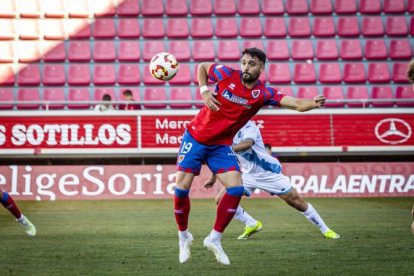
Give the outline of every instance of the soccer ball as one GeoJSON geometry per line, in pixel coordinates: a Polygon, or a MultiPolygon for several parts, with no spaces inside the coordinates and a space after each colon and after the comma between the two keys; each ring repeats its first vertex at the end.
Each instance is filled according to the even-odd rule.
{"type": "Polygon", "coordinates": [[[166,81],[170,80],[171,79],[175,76],[178,71],[179,67],[178,63],[176,59],[172,54],[166,52],[162,52],[154,55],[150,62],[149,67],[150,72],[152,76],[159,80],[166,81]]]}

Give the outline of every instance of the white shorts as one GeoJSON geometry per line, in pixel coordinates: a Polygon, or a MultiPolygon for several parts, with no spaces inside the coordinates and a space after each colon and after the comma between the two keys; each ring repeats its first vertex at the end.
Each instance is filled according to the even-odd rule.
{"type": "Polygon", "coordinates": [[[255,189],[260,189],[272,195],[281,195],[289,193],[292,189],[292,186],[288,177],[282,174],[270,173],[271,172],[263,174],[242,174],[243,185],[246,190],[251,194],[253,193],[255,189]]]}

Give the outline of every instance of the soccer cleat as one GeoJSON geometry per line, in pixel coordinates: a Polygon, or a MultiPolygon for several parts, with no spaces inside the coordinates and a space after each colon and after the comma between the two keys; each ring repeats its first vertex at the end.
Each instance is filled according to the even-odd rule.
{"type": "Polygon", "coordinates": [[[27,235],[31,236],[35,236],[36,234],[36,229],[34,225],[25,217],[24,216],[21,220],[17,220],[20,225],[25,229],[27,235]]]}
{"type": "Polygon", "coordinates": [[[223,249],[219,240],[215,240],[215,241],[210,239],[210,235],[204,239],[204,247],[213,252],[218,262],[224,265],[230,265],[230,262],[228,257],[225,253],[223,249]]]}
{"type": "Polygon", "coordinates": [[[179,259],[180,263],[184,263],[190,258],[191,254],[190,247],[193,242],[194,239],[191,233],[188,232],[188,234],[186,238],[179,238],[179,259]]]}
{"type": "Polygon", "coordinates": [[[256,225],[251,227],[247,227],[246,225],[244,233],[238,237],[238,240],[244,240],[248,239],[251,235],[262,230],[263,228],[263,224],[259,221],[257,221],[256,225]]]}
{"type": "Polygon", "coordinates": [[[330,239],[339,239],[340,237],[340,235],[329,229],[328,231],[323,234],[325,238],[330,239]]]}

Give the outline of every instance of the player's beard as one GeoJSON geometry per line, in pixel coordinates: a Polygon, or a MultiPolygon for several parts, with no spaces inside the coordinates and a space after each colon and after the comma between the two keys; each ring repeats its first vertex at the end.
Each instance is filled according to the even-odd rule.
{"type": "Polygon", "coordinates": [[[257,75],[253,77],[250,73],[243,72],[242,77],[243,82],[246,83],[252,83],[256,82],[260,75],[257,75]],[[247,78],[246,76],[247,74],[247,78]]]}

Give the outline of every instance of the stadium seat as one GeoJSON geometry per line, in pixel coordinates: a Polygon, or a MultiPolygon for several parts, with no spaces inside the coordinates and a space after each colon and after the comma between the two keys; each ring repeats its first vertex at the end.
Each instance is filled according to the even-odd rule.
{"type": "Polygon", "coordinates": [[[200,102],[198,103],[196,103],[195,106],[196,108],[200,108],[204,107],[205,104],[204,104],[202,96],[201,96],[199,87],[197,87],[195,94],[195,99],[193,100],[198,101],[200,102]]]}
{"type": "Polygon", "coordinates": [[[171,0],[166,2],[165,12],[167,16],[186,16],[188,12],[187,1],[185,0],[171,0]]]}
{"type": "Polygon", "coordinates": [[[285,95],[287,96],[294,97],[294,94],[291,86],[278,86],[277,88],[285,95]]]}
{"type": "Polygon", "coordinates": [[[408,64],[406,63],[394,63],[393,66],[392,77],[392,81],[396,83],[409,83],[409,81],[407,77],[407,72],[408,64]]]}
{"type": "Polygon", "coordinates": [[[16,17],[16,1],[14,0],[2,0],[2,2],[0,6],[0,18],[12,18],[16,17]]]}
{"type": "Polygon", "coordinates": [[[365,69],[363,63],[347,63],[344,65],[343,72],[343,81],[346,83],[365,83],[366,79],[365,69]]]}
{"type": "Polygon", "coordinates": [[[408,0],[407,7],[407,12],[412,13],[414,13],[414,0],[408,0]]]}
{"type": "Polygon", "coordinates": [[[304,15],[308,13],[308,7],[307,0],[286,0],[286,10],[289,15],[304,15]]]}
{"type": "Polygon", "coordinates": [[[295,60],[302,60],[313,59],[313,50],[312,41],[308,40],[294,40],[292,43],[291,50],[292,50],[291,54],[291,58],[295,60]]]}
{"type": "MultiPolygon", "coordinates": [[[[198,84],[198,65],[195,65],[193,68],[193,73],[194,71],[193,77],[194,75],[193,82],[196,84],[198,84]]],[[[208,80],[208,84],[213,84],[213,80],[212,82],[209,78],[208,80]]]]}
{"type": "Polygon", "coordinates": [[[13,42],[11,41],[0,41],[0,63],[12,63],[14,60],[14,55],[15,57],[14,51],[13,42]]]}
{"type": "Polygon", "coordinates": [[[268,38],[277,37],[285,37],[287,33],[285,22],[284,18],[280,17],[268,17],[265,19],[264,32],[263,30],[264,35],[268,38]]]}
{"type": "Polygon", "coordinates": [[[291,82],[291,77],[289,65],[288,63],[273,63],[269,65],[268,74],[268,79],[269,83],[274,84],[287,84],[291,82]]]}
{"type": "Polygon", "coordinates": [[[391,87],[387,86],[374,86],[371,91],[372,105],[374,107],[390,107],[394,106],[394,98],[391,87]],[[383,101],[374,101],[376,100],[385,100],[383,101]]]}
{"type": "Polygon", "coordinates": [[[259,15],[260,11],[260,6],[258,0],[239,0],[238,3],[237,10],[238,14],[243,15],[241,16],[250,15],[259,15]]]}
{"type": "Polygon", "coordinates": [[[102,62],[110,62],[115,61],[116,57],[116,53],[115,46],[113,41],[97,41],[97,39],[94,43],[93,58],[95,61],[102,62]]]}
{"type": "Polygon", "coordinates": [[[16,105],[17,109],[38,109],[41,107],[40,103],[34,103],[40,101],[40,97],[39,92],[37,88],[22,88],[18,89],[17,99],[17,103],[16,105]]]}
{"type": "Polygon", "coordinates": [[[325,40],[321,39],[323,40],[318,40],[316,47],[316,53],[315,55],[317,59],[322,60],[337,60],[338,58],[338,49],[336,44],[336,40],[332,39],[333,40],[325,40]]]}
{"type": "Polygon", "coordinates": [[[368,107],[370,104],[368,92],[367,88],[364,86],[350,86],[349,88],[348,86],[347,97],[347,102],[349,107],[368,107]]]}
{"type": "Polygon", "coordinates": [[[163,5],[163,1],[161,0],[152,0],[148,1],[142,1],[141,4],[141,12],[143,16],[162,16],[164,12],[163,5]]]}
{"type": "Polygon", "coordinates": [[[140,70],[138,65],[134,64],[119,64],[117,82],[122,85],[126,85],[139,84],[140,82],[140,70]]]}
{"type": "Polygon", "coordinates": [[[23,0],[25,1],[20,1],[19,10],[18,8],[19,12],[21,18],[39,18],[41,15],[41,9],[39,0],[23,0]]]}
{"type": "Polygon", "coordinates": [[[271,15],[281,15],[284,13],[284,9],[283,0],[262,0],[261,3],[262,12],[263,14],[268,16],[271,15]]]}
{"type": "Polygon", "coordinates": [[[125,16],[126,17],[137,17],[139,14],[139,0],[123,0],[125,1],[119,2],[119,4],[116,10],[116,14],[121,17],[125,16]]]}
{"type": "Polygon", "coordinates": [[[371,83],[387,83],[391,80],[389,71],[388,67],[388,63],[370,63],[368,67],[368,81],[371,83]]]}
{"type": "Polygon", "coordinates": [[[45,18],[63,18],[65,17],[65,13],[64,0],[43,0],[43,9],[45,18]]]}
{"type": "Polygon", "coordinates": [[[301,64],[295,64],[294,69],[294,82],[300,84],[311,83],[315,83],[316,81],[316,76],[315,69],[313,64],[303,63],[299,63],[301,64]]]}
{"type": "Polygon", "coordinates": [[[52,85],[64,85],[66,81],[64,67],[62,64],[45,64],[43,68],[43,75],[42,82],[43,80],[43,85],[47,86],[52,85]]]}
{"type": "Polygon", "coordinates": [[[150,61],[154,55],[155,54],[161,52],[165,52],[165,48],[164,43],[163,41],[155,40],[151,41],[144,41],[143,56],[144,61],[150,61]]]}
{"type": "Polygon", "coordinates": [[[313,35],[316,37],[324,37],[335,36],[335,29],[334,22],[332,17],[317,17],[314,19],[313,28],[313,35]]]}
{"type": "Polygon", "coordinates": [[[100,18],[96,19],[93,25],[93,36],[95,39],[98,38],[103,38],[107,39],[116,37],[115,36],[115,27],[114,22],[112,18],[100,18]]]}
{"type": "Polygon", "coordinates": [[[157,18],[147,18],[144,22],[142,33],[143,37],[146,38],[163,38],[165,34],[163,19],[157,18]]]}
{"type": "Polygon", "coordinates": [[[69,15],[69,17],[74,18],[87,18],[89,15],[89,1],[79,0],[69,0],[71,1],[66,1],[67,3],[66,7],[68,11],[69,15]]]}
{"type": "Polygon", "coordinates": [[[338,63],[321,63],[319,67],[319,79],[320,83],[325,84],[337,84],[341,83],[342,78],[341,77],[341,72],[340,67],[338,63]]]}
{"type": "Polygon", "coordinates": [[[1,104],[0,105],[0,110],[11,109],[13,109],[14,101],[14,97],[13,88],[1,88],[0,86],[0,102],[6,102],[1,104]]]}
{"type": "Polygon", "coordinates": [[[307,37],[311,35],[311,30],[309,22],[309,19],[306,17],[292,17],[289,19],[288,32],[289,36],[294,37],[307,37]]]}
{"type": "Polygon", "coordinates": [[[267,56],[269,60],[288,60],[289,58],[289,54],[288,45],[286,40],[270,40],[268,43],[267,47],[267,51],[268,55],[267,56]]]}
{"type": "Polygon", "coordinates": [[[116,82],[116,76],[115,69],[113,64],[95,64],[93,81],[95,85],[114,85],[116,82]]]}
{"type": "Polygon", "coordinates": [[[71,19],[66,21],[66,29],[68,30],[69,38],[72,39],[89,39],[91,36],[91,29],[89,23],[86,19],[71,19]]]}
{"type": "Polygon", "coordinates": [[[90,105],[89,103],[91,100],[89,89],[90,88],[70,88],[68,94],[68,105],[67,105],[69,109],[90,109],[90,105]]]}
{"type": "Polygon", "coordinates": [[[238,33],[238,31],[237,22],[235,18],[221,18],[221,17],[217,19],[215,31],[215,35],[219,38],[230,38],[237,37],[238,33]]]}
{"type": "Polygon", "coordinates": [[[244,38],[257,38],[262,36],[262,31],[260,18],[256,17],[257,18],[246,17],[242,18],[241,17],[240,28],[240,36],[244,38]]]}
{"type": "Polygon", "coordinates": [[[18,41],[17,46],[17,56],[18,62],[22,63],[26,63],[35,62],[39,61],[42,55],[41,54],[39,47],[39,41],[18,41]]]}
{"type": "Polygon", "coordinates": [[[412,17],[410,21],[410,35],[413,36],[414,36],[414,17],[412,17]]]}
{"type": "Polygon", "coordinates": [[[297,98],[303,98],[312,99],[320,94],[317,87],[313,86],[314,87],[299,87],[297,91],[297,98]]]}
{"type": "Polygon", "coordinates": [[[167,102],[166,92],[164,87],[146,87],[144,91],[144,101],[157,101],[160,103],[144,103],[143,105],[146,109],[157,108],[165,108],[167,107],[166,100],[167,102]]]}
{"type": "Polygon", "coordinates": [[[185,108],[191,108],[192,106],[192,102],[191,104],[192,98],[192,93],[190,87],[172,87],[170,90],[170,100],[176,102],[169,103],[170,107],[175,109],[176,108],[180,109],[185,108]]]}
{"type": "Polygon", "coordinates": [[[115,15],[116,7],[115,2],[114,4],[113,0],[94,0],[92,1],[93,13],[96,19],[96,17],[112,17],[115,15]]]}
{"type": "Polygon", "coordinates": [[[191,74],[189,65],[185,63],[181,63],[180,66],[180,67],[175,77],[170,80],[169,83],[171,85],[186,85],[191,83],[191,74]]]}
{"type": "Polygon", "coordinates": [[[339,107],[344,107],[345,105],[345,99],[343,91],[341,86],[325,86],[323,89],[323,94],[327,100],[332,101],[336,101],[334,102],[326,102],[325,107],[330,107],[334,108],[339,107]]]}
{"type": "Polygon", "coordinates": [[[253,40],[244,40],[243,45],[242,43],[242,48],[243,50],[247,48],[251,48],[255,47],[259,49],[263,50],[265,49],[263,44],[262,40],[255,40],[251,39],[253,40]]]}
{"type": "Polygon", "coordinates": [[[357,7],[356,0],[335,0],[334,10],[336,14],[341,14],[339,15],[348,14],[355,14],[357,11],[357,7]]]}
{"type": "Polygon", "coordinates": [[[140,30],[138,20],[135,18],[120,18],[118,21],[117,36],[120,38],[139,38],[140,36],[140,30]]]}
{"type": "Polygon", "coordinates": [[[311,13],[315,15],[328,15],[332,14],[333,9],[331,0],[312,0],[311,2],[310,9],[311,13]]]}
{"type": "Polygon", "coordinates": [[[238,42],[237,40],[220,40],[219,42],[217,54],[218,59],[222,61],[233,60],[239,60],[241,57],[241,55],[238,42]]]}
{"type": "Polygon", "coordinates": [[[15,75],[12,64],[0,64],[0,86],[10,86],[14,85],[15,79],[15,75]]]}
{"type": "Polygon", "coordinates": [[[404,0],[384,0],[383,7],[383,11],[386,13],[404,13],[405,11],[405,5],[404,0]]]}
{"type": "Polygon", "coordinates": [[[212,22],[210,19],[206,18],[194,18],[192,19],[191,32],[191,36],[194,38],[211,38],[213,35],[213,31],[212,22]]]}
{"type": "Polygon", "coordinates": [[[377,14],[381,13],[381,7],[380,0],[360,0],[360,10],[359,8],[360,13],[365,14],[377,14]]]}
{"type": "Polygon", "coordinates": [[[409,59],[412,57],[412,53],[410,43],[407,39],[402,39],[398,40],[391,40],[389,49],[389,57],[392,59],[409,59]]]}
{"type": "Polygon", "coordinates": [[[22,40],[35,40],[39,39],[40,35],[39,26],[39,20],[37,19],[21,19],[17,21],[18,38],[22,40]]]}
{"type": "Polygon", "coordinates": [[[170,41],[169,44],[169,52],[174,55],[179,62],[188,61],[189,61],[191,57],[190,46],[188,41],[186,40],[177,40],[173,41],[170,41]]]}
{"type": "Polygon", "coordinates": [[[365,46],[365,55],[366,59],[371,60],[380,60],[387,59],[387,51],[385,41],[381,39],[382,40],[367,40],[365,46]]]}
{"type": "Polygon", "coordinates": [[[189,30],[187,20],[187,18],[170,18],[167,23],[167,27],[166,34],[168,38],[187,38],[189,35],[189,30]]]}
{"type": "Polygon", "coordinates": [[[384,34],[384,29],[382,21],[382,18],[378,16],[371,16],[367,17],[364,17],[362,21],[362,26],[361,31],[364,36],[383,36],[384,34]]]}
{"type": "Polygon", "coordinates": [[[71,41],[69,44],[68,53],[68,57],[69,61],[77,61],[86,62],[90,61],[91,57],[90,42],[88,41],[71,41]]]}
{"type": "Polygon", "coordinates": [[[118,98],[120,101],[124,101],[126,100],[123,94],[124,91],[128,89],[129,90],[132,92],[132,98],[135,103],[120,104],[119,107],[120,110],[129,110],[133,109],[137,110],[141,109],[141,105],[139,103],[141,100],[140,91],[138,88],[134,87],[122,87],[121,89],[120,87],[118,94],[118,98]],[[132,104],[133,108],[128,108],[127,105],[130,106],[131,106],[132,104]]]}
{"type": "Polygon", "coordinates": [[[190,7],[190,12],[192,16],[208,16],[212,15],[212,9],[213,9],[212,5],[212,1],[198,0],[191,0],[190,7]]]}
{"type": "Polygon", "coordinates": [[[361,45],[359,40],[355,39],[350,40],[346,39],[348,40],[341,40],[340,53],[340,58],[344,60],[359,60],[363,57],[361,45]]]}
{"type": "Polygon", "coordinates": [[[88,64],[71,64],[69,65],[67,81],[69,85],[89,85],[91,80],[90,73],[90,65],[88,64]]]}
{"type": "Polygon", "coordinates": [[[64,28],[64,20],[62,19],[44,19],[42,20],[41,20],[43,29],[42,27],[43,38],[46,40],[63,40],[66,38],[66,34],[64,28]]]}
{"type": "Polygon", "coordinates": [[[40,73],[39,64],[35,63],[31,63],[33,64],[18,64],[20,65],[17,79],[18,80],[18,84],[22,86],[27,86],[25,85],[32,86],[39,85],[40,83],[40,73]]]}
{"type": "Polygon", "coordinates": [[[414,92],[411,85],[409,86],[398,86],[396,89],[395,97],[396,99],[396,105],[399,107],[414,107],[414,92]],[[404,100],[411,100],[411,102],[404,102],[404,100]]]}
{"type": "Polygon", "coordinates": [[[2,30],[0,33],[0,40],[12,40],[16,37],[15,36],[14,20],[10,19],[0,19],[0,30],[2,30]]]}
{"type": "Polygon", "coordinates": [[[46,62],[61,62],[65,61],[66,57],[65,45],[62,43],[55,44],[55,42],[51,42],[49,43],[53,43],[51,47],[46,46],[50,50],[43,52],[43,61],[46,62]]]}
{"type": "Polygon", "coordinates": [[[149,66],[146,65],[143,69],[141,67],[141,70],[143,70],[143,81],[144,85],[162,85],[166,84],[164,82],[157,79],[152,76],[149,69],[149,66]]]}
{"type": "Polygon", "coordinates": [[[408,34],[408,29],[406,19],[404,16],[400,16],[396,17],[387,17],[386,24],[386,34],[389,36],[407,36],[408,34]]]}
{"type": "Polygon", "coordinates": [[[214,61],[215,57],[215,53],[213,41],[209,40],[194,40],[192,50],[192,58],[196,61],[214,61]]]}
{"type": "Polygon", "coordinates": [[[45,109],[64,109],[65,105],[65,99],[64,90],[61,88],[45,88],[43,92],[43,100],[50,103],[45,104],[45,109]],[[59,102],[61,103],[56,103],[59,102]]]}
{"type": "Polygon", "coordinates": [[[337,34],[341,37],[355,37],[359,36],[360,32],[359,30],[358,21],[357,17],[339,17],[337,24],[337,34]]]}
{"type": "Polygon", "coordinates": [[[215,15],[235,15],[236,13],[236,6],[234,0],[214,0],[214,2],[213,11],[215,15]]]}
{"type": "Polygon", "coordinates": [[[140,45],[138,41],[120,41],[118,48],[118,56],[117,56],[119,61],[139,61],[140,59],[140,45]]]}
{"type": "MultiPolygon", "coordinates": [[[[93,95],[93,100],[96,101],[102,101],[104,95],[106,94],[110,96],[111,97],[111,101],[115,101],[117,100],[115,90],[111,87],[101,87],[95,89],[93,95]]],[[[115,104],[111,105],[115,108],[116,106],[115,104]]]]}

